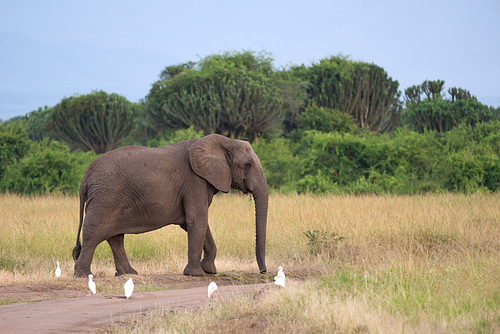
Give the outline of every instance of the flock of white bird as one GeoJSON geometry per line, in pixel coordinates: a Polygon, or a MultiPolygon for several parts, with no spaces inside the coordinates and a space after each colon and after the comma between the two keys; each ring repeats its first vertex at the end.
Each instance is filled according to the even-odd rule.
{"type": "MultiPolygon", "coordinates": [[[[274,284],[281,286],[281,287],[285,287],[285,275],[281,266],[279,266],[277,276],[274,277],[274,284]]],[[[132,278],[129,278],[124,285],[124,292],[127,299],[131,298],[134,288],[134,284],[132,278]]],[[[89,273],[88,279],[89,277],[88,286],[92,294],[96,294],[97,292],[96,284],[93,280],[93,275],[89,273]]],[[[208,298],[210,299],[212,295],[218,288],[216,282],[211,282],[208,286],[208,298]]],[[[57,266],[55,270],[55,275],[57,278],[61,276],[61,271],[59,261],[57,261],[57,266]]]]}

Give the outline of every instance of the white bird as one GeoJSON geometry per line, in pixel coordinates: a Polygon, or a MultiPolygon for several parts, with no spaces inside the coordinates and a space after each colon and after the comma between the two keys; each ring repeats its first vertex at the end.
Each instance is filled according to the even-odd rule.
{"type": "Polygon", "coordinates": [[[56,277],[60,277],[61,273],[60,264],[59,266],[59,261],[57,261],[57,267],[55,271],[55,275],[56,277]]]}
{"type": "Polygon", "coordinates": [[[124,289],[126,298],[129,299],[133,292],[134,288],[134,284],[132,278],[128,278],[130,279],[124,284],[124,289]]]}
{"type": "Polygon", "coordinates": [[[93,276],[92,274],[89,274],[89,279],[88,286],[92,293],[92,294],[96,294],[96,285],[94,281],[92,280],[93,276]]]}
{"type": "Polygon", "coordinates": [[[215,282],[211,282],[208,287],[208,298],[210,298],[213,293],[218,289],[217,284],[215,282]]]}
{"type": "Polygon", "coordinates": [[[281,266],[279,266],[277,276],[274,277],[275,282],[273,283],[280,286],[285,287],[285,275],[281,266]]]}

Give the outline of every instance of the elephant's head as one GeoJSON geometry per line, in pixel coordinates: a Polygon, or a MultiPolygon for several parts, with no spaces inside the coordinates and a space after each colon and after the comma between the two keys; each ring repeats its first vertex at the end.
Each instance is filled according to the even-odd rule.
{"type": "Polygon", "coordinates": [[[256,224],[256,256],[260,272],[262,273],[266,272],[265,257],[266,226],[267,222],[268,200],[268,191],[267,182],[259,160],[249,143],[245,141],[230,139],[220,135],[214,134],[203,137],[190,146],[189,151],[189,156],[191,167],[196,174],[209,182],[218,190],[228,193],[231,187],[240,190],[244,193],[251,192],[255,200],[256,224]]]}

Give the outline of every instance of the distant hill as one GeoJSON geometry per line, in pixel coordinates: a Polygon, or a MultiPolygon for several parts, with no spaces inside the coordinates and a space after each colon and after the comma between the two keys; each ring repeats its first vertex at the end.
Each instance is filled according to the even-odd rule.
{"type": "Polygon", "coordinates": [[[160,53],[137,49],[109,49],[83,43],[73,40],[56,44],[42,43],[15,32],[0,32],[0,50],[2,50],[2,62],[0,66],[0,119],[5,120],[12,117],[23,115],[39,107],[56,105],[63,97],[75,94],[86,94],[93,90],[103,90],[109,93],[117,93],[124,96],[131,101],[137,101],[147,94],[152,83],[157,80],[159,74],[166,65],[178,64],[182,61],[160,53]]]}

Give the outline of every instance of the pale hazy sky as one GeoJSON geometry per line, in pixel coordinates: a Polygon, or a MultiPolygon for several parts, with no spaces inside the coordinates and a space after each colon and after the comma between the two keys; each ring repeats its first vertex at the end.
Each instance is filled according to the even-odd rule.
{"type": "Polygon", "coordinates": [[[342,54],[383,67],[392,78],[399,81],[401,90],[427,80],[445,79],[445,89],[455,86],[467,89],[484,104],[500,107],[500,0],[370,1],[366,0],[336,1],[176,1],[116,1],[22,0],[12,1],[0,0],[0,119],[23,115],[44,105],[53,106],[63,98],[75,94],[86,94],[95,89],[123,95],[132,101],[138,101],[145,96],[163,68],[223,51],[248,49],[271,52],[277,66],[310,63],[331,55],[342,54]]]}

